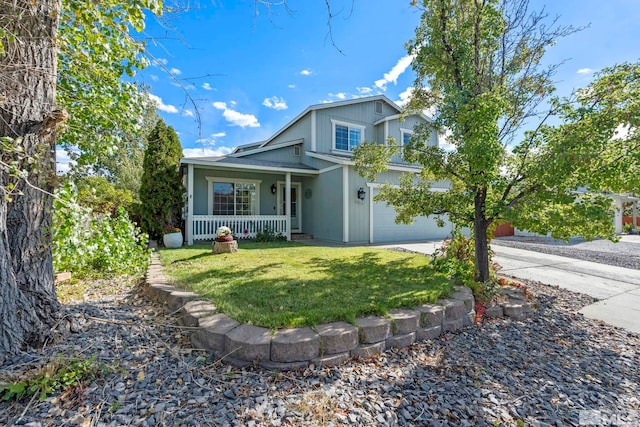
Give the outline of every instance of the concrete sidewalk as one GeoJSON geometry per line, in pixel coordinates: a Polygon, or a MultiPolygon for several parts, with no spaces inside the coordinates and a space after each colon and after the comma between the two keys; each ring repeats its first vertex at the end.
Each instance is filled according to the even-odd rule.
{"type": "MultiPolygon", "coordinates": [[[[600,300],[579,311],[587,317],[604,321],[636,333],[640,333],[640,270],[629,269],[553,255],[502,246],[493,245],[494,258],[503,268],[500,273],[520,279],[535,280],[546,284],[553,285],[572,291],[586,294],[600,300]]],[[[401,249],[430,255],[441,245],[440,240],[420,243],[402,243],[385,245],[380,247],[401,249]]],[[[636,242],[634,238],[626,240],[636,242]]]]}

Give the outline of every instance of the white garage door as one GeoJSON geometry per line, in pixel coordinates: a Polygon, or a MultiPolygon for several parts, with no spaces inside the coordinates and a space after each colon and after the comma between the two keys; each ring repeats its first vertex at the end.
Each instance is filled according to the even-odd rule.
{"type": "MultiPolygon", "coordinates": [[[[386,202],[377,202],[373,201],[373,243],[404,241],[412,241],[436,239],[442,239],[450,236],[453,229],[452,225],[449,221],[445,221],[445,227],[438,227],[436,223],[435,217],[421,217],[415,218],[413,224],[395,224],[396,213],[393,207],[387,206],[386,202]]],[[[374,196],[378,191],[374,190],[374,196]]]]}

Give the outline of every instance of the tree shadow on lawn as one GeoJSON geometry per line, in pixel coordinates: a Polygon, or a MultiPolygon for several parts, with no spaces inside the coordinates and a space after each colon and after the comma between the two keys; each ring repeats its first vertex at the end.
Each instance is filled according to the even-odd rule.
{"type": "Polygon", "coordinates": [[[345,321],[353,323],[356,317],[367,315],[386,315],[390,309],[402,307],[409,308],[426,303],[432,303],[449,294],[452,289],[451,281],[445,276],[434,272],[429,265],[412,265],[406,258],[385,260],[376,252],[367,252],[362,255],[328,259],[317,257],[306,260],[282,262],[269,262],[258,266],[244,267],[240,264],[220,265],[201,272],[190,272],[177,281],[177,285],[192,290],[211,300],[223,312],[238,321],[271,328],[311,326],[332,321],[345,321]]]}

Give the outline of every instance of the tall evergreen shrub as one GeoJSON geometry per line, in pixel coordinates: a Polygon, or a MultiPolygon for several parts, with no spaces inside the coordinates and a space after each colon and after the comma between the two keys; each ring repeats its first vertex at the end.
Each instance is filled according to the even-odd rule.
{"type": "Polygon", "coordinates": [[[151,239],[159,239],[162,235],[163,228],[167,226],[178,226],[181,221],[181,214],[184,201],[184,188],[179,168],[179,161],[182,156],[182,148],[176,132],[162,120],[159,120],[147,139],[147,144],[144,156],[143,167],[143,172],[140,189],[141,213],[141,228],[148,233],[151,239]]]}

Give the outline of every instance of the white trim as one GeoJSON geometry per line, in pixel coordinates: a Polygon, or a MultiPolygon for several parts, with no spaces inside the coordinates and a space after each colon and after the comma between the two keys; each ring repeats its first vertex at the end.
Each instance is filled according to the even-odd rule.
{"type": "MultiPolygon", "coordinates": [[[[302,205],[302,183],[299,181],[289,183],[291,188],[295,187],[298,191],[297,209],[298,227],[289,231],[293,232],[302,232],[302,217],[301,213],[302,205]]],[[[283,185],[286,189],[286,181],[276,181],[277,189],[277,196],[276,200],[277,204],[277,208],[276,213],[279,215],[286,215],[286,212],[281,212],[282,204],[282,190],[283,185]]],[[[289,230],[291,226],[289,221],[289,230]]]]}
{"type": "Polygon", "coordinates": [[[193,245],[193,226],[192,222],[193,216],[193,208],[194,202],[193,198],[194,188],[194,168],[192,164],[187,165],[187,198],[188,196],[187,205],[187,214],[186,225],[187,243],[189,246],[193,245]]]}
{"type": "Polygon", "coordinates": [[[359,144],[363,143],[366,139],[365,132],[366,126],[343,121],[335,119],[331,119],[332,127],[332,151],[336,150],[334,151],[345,153],[352,153],[352,150],[344,150],[336,148],[336,126],[340,126],[347,127],[348,131],[348,142],[350,147],[350,133],[352,129],[356,130],[360,130],[360,139],[359,144]]]}
{"type": "Polygon", "coordinates": [[[388,121],[385,121],[384,124],[384,140],[383,142],[385,146],[388,145],[389,132],[389,128],[388,121]]]}
{"type": "MultiPolygon", "coordinates": [[[[204,178],[208,181],[207,211],[209,216],[213,215],[213,183],[215,182],[230,183],[255,184],[256,188],[256,199],[255,197],[256,208],[255,212],[251,215],[260,215],[260,192],[261,180],[245,179],[239,179],[222,177],[218,177],[207,176],[204,178]]],[[[236,215],[235,208],[235,203],[234,206],[234,216],[236,215]]],[[[234,202],[235,200],[235,194],[234,196],[234,202]]],[[[235,186],[234,189],[235,192],[235,186]]]]}
{"type": "Polygon", "coordinates": [[[181,158],[181,163],[186,164],[190,164],[204,166],[208,166],[212,168],[230,169],[249,170],[254,170],[268,173],[269,172],[280,174],[288,172],[298,175],[317,175],[319,170],[311,169],[304,169],[281,167],[253,165],[234,164],[208,160],[195,160],[191,158],[181,158]]]}
{"type": "Polygon", "coordinates": [[[317,125],[316,110],[311,111],[311,136],[310,140],[311,150],[314,151],[316,150],[317,142],[317,125]]]}
{"type": "Polygon", "coordinates": [[[339,169],[343,166],[341,165],[335,165],[322,169],[319,171],[320,173],[321,174],[333,171],[334,170],[339,169]]]}
{"type": "Polygon", "coordinates": [[[348,174],[349,168],[346,164],[342,166],[343,170],[343,242],[348,244],[349,240],[349,197],[348,174]]]}
{"type": "MultiPolygon", "coordinates": [[[[355,162],[347,158],[342,159],[338,159],[334,156],[319,153],[315,153],[307,151],[306,155],[310,157],[331,162],[336,164],[354,166],[355,162]]],[[[387,169],[391,171],[410,172],[416,173],[420,173],[422,168],[408,165],[404,166],[398,165],[387,165],[387,169]]]]}
{"type": "MultiPolygon", "coordinates": [[[[291,239],[291,198],[289,195],[285,208],[286,212],[285,213],[286,217],[287,235],[287,240],[290,241],[291,239]]],[[[285,192],[290,195],[291,191],[291,175],[288,171],[285,175],[285,192]]]]}
{"type": "Polygon", "coordinates": [[[352,157],[354,153],[351,151],[342,150],[333,148],[329,151],[331,151],[331,153],[347,157],[352,157]]]}
{"type": "Polygon", "coordinates": [[[374,126],[376,126],[386,121],[398,120],[402,120],[403,116],[406,117],[418,117],[424,120],[429,123],[433,123],[435,121],[424,114],[420,113],[417,114],[398,114],[386,116],[374,122],[374,126]]]}

